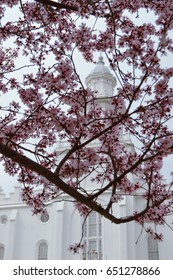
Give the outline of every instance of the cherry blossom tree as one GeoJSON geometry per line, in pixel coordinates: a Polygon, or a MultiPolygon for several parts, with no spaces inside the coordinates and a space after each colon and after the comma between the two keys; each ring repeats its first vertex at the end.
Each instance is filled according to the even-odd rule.
{"type": "MultiPolygon", "coordinates": [[[[173,43],[171,35],[173,27],[173,0],[166,0],[74,0],[65,1],[35,0],[4,0],[0,8],[1,17],[0,34],[2,44],[0,55],[1,70],[0,79],[0,108],[1,112],[0,127],[0,158],[7,173],[18,176],[18,181],[23,184],[23,201],[33,207],[35,213],[41,212],[50,202],[60,198],[65,194],[70,196],[81,215],[87,216],[90,211],[95,211],[116,224],[136,221],[143,226],[147,223],[164,224],[166,216],[173,213],[173,198],[172,181],[166,183],[162,169],[164,159],[173,153],[172,107],[173,103],[173,90],[172,86],[173,68],[169,59],[167,64],[164,59],[173,53],[173,43]],[[108,100],[110,107],[105,109],[98,101],[96,93],[87,88],[81,79],[80,72],[76,67],[75,52],[81,53],[85,62],[95,63],[95,54],[101,52],[105,57],[118,82],[115,95],[108,100]],[[144,202],[143,208],[125,217],[117,217],[112,210],[113,205],[117,203],[125,196],[137,196],[141,196],[144,202]],[[128,149],[122,140],[122,134],[130,134],[135,144],[135,149],[128,149]],[[107,205],[101,205],[98,198],[106,192],[110,194],[107,205]],[[57,151],[57,141],[66,141],[67,147],[61,152],[57,151]],[[83,187],[83,182],[88,179],[93,189],[89,191],[83,187]],[[16,11],[15,19],[9,16],[11,11],[16,11]],[[100,31],[99,20],[104,26],[100,31]],[[94,25],[90,25],[90,20],[94,20],[94,25]],[[133,175],[136,180],[130,180],[133,175]]],[[[145,229],[159,239],[163,236],[156,234],[149,228],[145,229]]]]}

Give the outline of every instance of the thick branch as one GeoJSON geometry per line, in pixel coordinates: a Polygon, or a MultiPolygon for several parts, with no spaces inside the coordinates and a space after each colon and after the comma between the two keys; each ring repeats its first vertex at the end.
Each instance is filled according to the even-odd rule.
{"type": "MultiPolygon", "coordinates": [[[[54,7],[60,10],[63,9],[70,11],[74,11],[75,12],[79,11],[78,7],[70,5],[68,5],[63,3],[59,3],[49,0],[35,0],[35,1],[44,5],[45,6],[50,7],[54,7]]],[[[93,4],[93,9],[91,13],[90,14],[94,16],[96,15],[95,10],[95,8],[93,4]]],[[[105,15],[100,15],[100,17],[106,18],[111,16],[108,14],[103,14],[105,15]]]]}
{"type": "Polygon", "coordinates": [[[74,6],[67,5],[62,3],[58,3],[50,0],[35,0],[35,1],[43,4],[44,5],[50,6],[60,9],[72,10],[73,11],[78,11],[78,8],[74,6]]]}
{"type": "Polygon", "coordinates": [[[103,216],[111,221],[116,224],[126,223],[137,219],[144,215],[148,210],[149,209],[148,205],[145,209],[138,213],[127,217],[117,218],[108,212],[106,209],[102,208],[102,206],[98,204],[89,197],[87,197],[82,194],[78,192],[63,181],[54,173],[49,170],[36,162],[30,159],[16,151],[15,151],[9,147],[1,143],[0,144],[0,153],[4,156],[23,166],[28,169],[29,169],[45,178],[62,190],[62,191],[81,203],[84,204],[93,210],[99,213],[103,216]]]}

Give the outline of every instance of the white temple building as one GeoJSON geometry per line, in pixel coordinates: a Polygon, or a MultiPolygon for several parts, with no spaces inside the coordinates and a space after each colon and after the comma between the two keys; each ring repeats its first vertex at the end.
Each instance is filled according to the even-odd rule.
{"type": "MultiPolygon", "coordinates": [[[[157,229],[164,234],[164,241],[159,242],[148,236],[146,232],[141,232],[141,228],[138,224],[134,222],[118,225],[112,223],[97,213],[91,213],[84,227],[84,236],[85,250],[78,254],[74,254],[68,250],[70,244],[74,244],[80,241],[81,238],[82,218],[74,207],[73,204],[67,201],[60,201],[49,205],[45,214],[35,216],[32,215],[31,208],[23,203],[20,196],[21,188],[16,186],[13,192],[7,197],[1,188],[0,191],[0,259],[11,260],[32,260],[36,259],[63,260],[93,259],[116,260],[136,260],[159,259],[164,260],[173,259],[173,231],[167,226],[157,229]]],[[[107,97],[113,96],[116,84],[116,80],[113,76],[100,57],[98,62],[92,71],[86,79],[86,85],[92,89],[98,91],[98,101],[105,107],[110,106],[107,97]]],[[[141,207],[142,200],[138,197],[125,197],[122,201],[115,205],[113,210],[117,216],[125,216],[130,212],[132,213],[141,207]]],[[[133,144],[128,135],[124,135],[124,142],[130,149],[134,149],[133,144]]],[[[103,193],[101,199],[101,203],[106,202],[110,193],[103,193]]],[[[58,151],[63,151],[65,143],[58,142],[58,151]]],[[[86,179],[84,183],[84,188],[89,188],[89,184],[86,179]]],[[[173,218],[170,216],[170,223],[173,218]]],[[[66,200],[69,197],[65,196],[66,200]]]]}

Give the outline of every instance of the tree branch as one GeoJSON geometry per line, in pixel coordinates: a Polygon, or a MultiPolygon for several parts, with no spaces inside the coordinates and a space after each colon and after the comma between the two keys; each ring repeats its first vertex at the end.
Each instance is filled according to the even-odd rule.
{"type": "MultiPolygon", "coordinates": [[[[99,213],[103,216],[108,219],[112,222],[116,224],[126,223],[137,219],[146,214],[149,208],[148,206],[144,207],[146,208],[140,212],[126,217],[118,218],[114,216],[111,214],[99,204],[91,199],[90,197],[87,197],[72,188],[58,177],[58,176],[46,168],[34,161],[21,154],[17,151],[15,151],[6,145],[0,143],[0,153],[4,156],[23,166],[28,169],[29,169],[41,176],[45,178],[62,190],[62,191],[81,203],[86,205],[87,206],[91,209],[99,213]]],[[[160,203],[162,203],[164,199],[162,199],[160,203]]],[[[159,205],[159,202],[157,202],[157,206],[159,205]]],[[[155,206],[154,204],[151,208],[155,206]]]]}
{"type": "Polygon", "coordinates": [[[68,5],[62,3],[58,3],[50,0],[34,0],[37,2],[41,3],[41,4],[53,7],[60,9],[64,9],[74,11],[78,11],[78,8],[74,6],[68,5]]]}

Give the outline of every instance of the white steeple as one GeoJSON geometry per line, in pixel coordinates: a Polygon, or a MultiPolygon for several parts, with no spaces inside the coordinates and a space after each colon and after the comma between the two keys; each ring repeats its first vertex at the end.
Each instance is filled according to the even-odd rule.
{"type": "Polygon", "coordinates": [[[98,98],[103,98],[112,97],[113,95],[114,89],[116,85],[116,81],[115,77],[111,74],[109,68],[104,65],[103,58],[104,57],[100,56],[98,61],[96,65],[92,71],[87,77],[86,79],[86,83],[87,87],[94,91],[97,91],[96,96],[98,98]]]}

